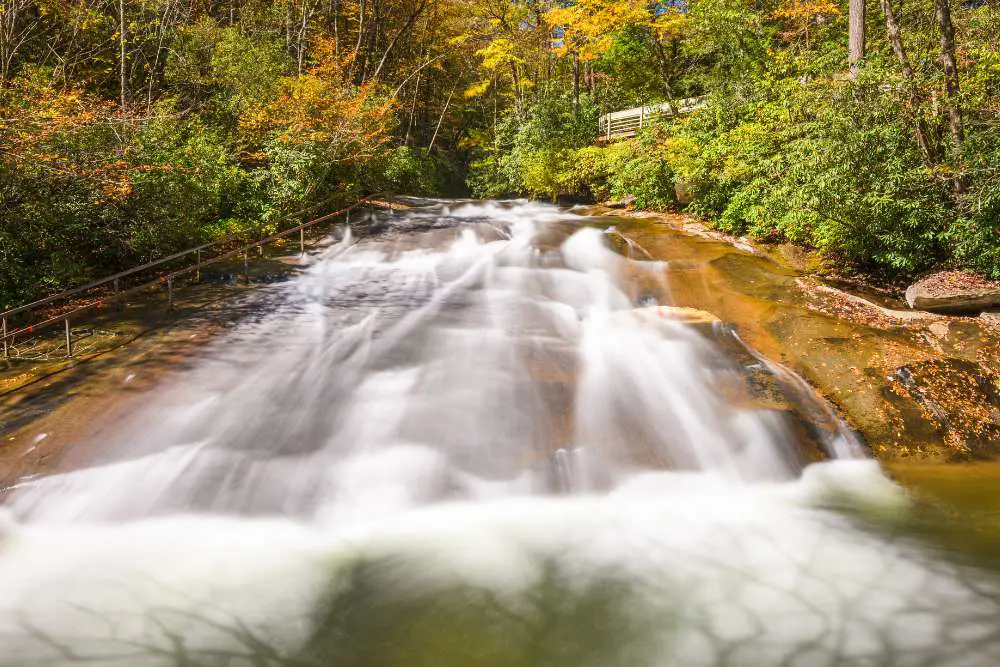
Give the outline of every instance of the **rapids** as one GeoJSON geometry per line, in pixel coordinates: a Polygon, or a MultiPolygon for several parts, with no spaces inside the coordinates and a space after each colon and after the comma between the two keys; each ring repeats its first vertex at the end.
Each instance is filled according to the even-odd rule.
{"type": "Polygon", "coordinates": [[[410,210],[373,214],[360,241],[344,230],[291,281],[263,288],[259,310],[159,386],[127,423],[79,445],[98,452],[88,468],[24,481],[12,492],[0,517],[0,665],[311,665],[404,666],[993,665],[1000,663],[1000,581],[993,573],[956,561],[898,529],[912,508],[906,494],[885,477],[852,434],[796,376],[743,346],[732,331],[709,316],[673,308],[665,266],[604,221],[537,203],[412,200],[410,210]]]}

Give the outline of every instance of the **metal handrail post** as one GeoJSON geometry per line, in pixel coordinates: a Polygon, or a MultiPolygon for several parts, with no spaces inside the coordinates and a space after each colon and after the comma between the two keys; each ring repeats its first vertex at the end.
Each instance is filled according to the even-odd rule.
{"type": "Polygon", "coordinates": [[[64,320],[65,328],[65,338],[67,354],[66,353],[67,358],[71,358],[73,355],[73,348],[71,326],[70,320],[68,317],[64,320]]]}

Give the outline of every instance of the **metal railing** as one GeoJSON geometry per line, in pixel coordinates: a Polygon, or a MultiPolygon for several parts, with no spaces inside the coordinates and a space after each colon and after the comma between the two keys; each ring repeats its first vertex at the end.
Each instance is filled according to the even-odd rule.
{"type": "Polygon", "coordinates": [[[690,112],[705,106],[706,102],[704,97],[692,97],[670,102],[633,108],[604,114],[599,119],[599,127],[600,135],[607,140],[617,137],[634,135],[639,129],[650,125],[660,118],[667,117],[690,112]]]}
{"type": "Polygon", "coordinates": [[[343,215],[349,216],[350,212],[382,196],[372,194],[344,208],[248,243],[242,234],[233,234],[214,241],[190,248],[30,303],[0,312],[0,336],[3,358],[9,358],[16,337],[31,335],[59,323],[64,322],[66,357],[73,357],[73,337],[70,321],[86,313],[132,294],[155,287],[164,287],[167,292],[168,307],[172,307],[174,279],[194,272],[198,280],[203,268],[242,254],[245,274],[248,270],[248,251],[268,244],[298,232],[300,253],[305,254],[305,230],[316,225],[343,215]],[[103,288],[111,287],[111,294],[102,294],[82,304],[70,304],[68,310],[12,329],[9,325],[12,317],[29,315],[44,309],[49,309],[75,296],[103,288]],[[121,290],[121,282],[125,279],[191,255],[195,255],[195,261],[187,266],[159,275],[155,278],[121,290]],[[225,247],[236,242],[237,247],[203,259],[204,252],[225,247]]]}

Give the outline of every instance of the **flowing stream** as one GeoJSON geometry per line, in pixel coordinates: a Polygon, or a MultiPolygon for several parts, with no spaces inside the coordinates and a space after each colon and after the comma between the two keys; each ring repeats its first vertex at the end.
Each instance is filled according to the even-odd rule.
{"type": "Polygon", "coordinates": [[[707,314],[673,307],[666,266],[604,221],[536,203],[413,201],[410,210],[376,213],[359,241],[343,231],[289,282],[263,288],[258,315],[241,323],[164,382],[126,422],[92,443],[95,461],[87,468],[26,481],[13,491],[0,518],[0,665],[355,666],[359,667],[811,665],[1000,665],[1000,580],[991,572],[958,562],[896,528],[911,509],[906,495],[885,477],[852,435],[797,377],[743,346],[736,334],[707,314]]]}

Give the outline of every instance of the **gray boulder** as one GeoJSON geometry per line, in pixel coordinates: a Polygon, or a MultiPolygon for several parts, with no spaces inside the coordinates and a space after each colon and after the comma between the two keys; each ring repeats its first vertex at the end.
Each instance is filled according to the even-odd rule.
{"type": "Polygon", "coordinates": [[[613,209],[624,209],[634,205],[637,197],[629,195],[618,200],[608,201],[604,203],[604,206],[613,209]]]}
{"type": "Polygon", "coordinates": [[[956,271],[944,271],[929,275],[909,287],[904,294],[910,308],[935,312],[959,314],[964,313],[975,313],[1000,308],[1000,283],[988,280],[971,273],[956,271]]]}

